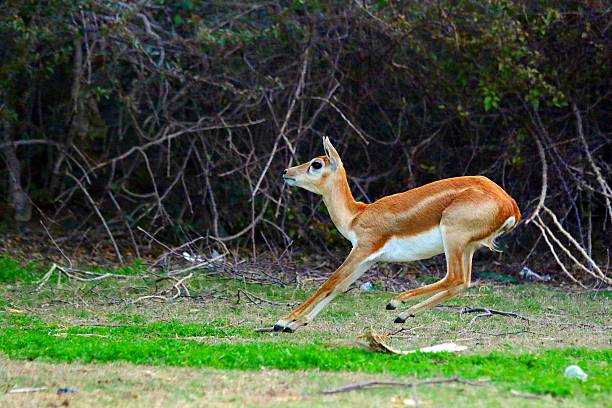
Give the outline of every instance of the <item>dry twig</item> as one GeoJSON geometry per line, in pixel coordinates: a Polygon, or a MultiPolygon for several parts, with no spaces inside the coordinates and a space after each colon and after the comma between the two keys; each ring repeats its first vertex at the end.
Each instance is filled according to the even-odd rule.
{"type": "Polygon", "coordinates": [[[333,394],[345,392],[349,392],[362,389],[384,387],[391,387],[395,386],[404,387],[414,387],[424,385],[455,383],[474,386],[480,386],[489,381],[487,380],[481,380],[473,381],[467,380],[457,377],[452,377],[450,378],[440,378],[413,382],[387,381],[370,381],[351,384],[336,388],[326,389],[321,391],[322,394],[333,394]]]}
{"type": "Polygon", "coordinates": [[[493,309],[481,307],[465,307],[460,310],[460,315],[472,313],[480,313],[471,319],[470,324],[471,324],[477,319],[483,317],[487,317],[497,315],[516,318],[527,322],[531,321],[526,317],[514,312],[501,311],[493,309]]]}

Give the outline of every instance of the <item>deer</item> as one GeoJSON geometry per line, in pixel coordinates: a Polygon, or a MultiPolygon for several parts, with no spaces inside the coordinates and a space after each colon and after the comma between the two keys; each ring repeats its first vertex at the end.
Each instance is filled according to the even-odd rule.
{"type": "Polygon", "coordinates": [[[404,303],[428,295],[429,297],[398,314],[395,323],[401,323],[457,295],[470,286],[473,254],[478,248],[483,246],[495,251],[500,251],[495,241],[499,236],[513,229],[521,219],[521,213],[514,199],[496,183],[483,176],[465,176],[443,179],[399,193],[383,197],[370,204],[355,201],[347,180],[347,174],[340,156],[328,137],[323,137],[324,155],[283,171],[282,177],[286,183],[320,195],[336,228],[353,245],[349,255],[311,297],[276,323],[271,330],[278,332],[292,332],[309,323],[339,294],[344,292],[374,264],[380,262],[394,262],[403,263],[426,259],[445,253],[447,274],[443,278],[434,283],[403,292],[392,298],[386,306],[387,310],[394,310],[404,303]]]}

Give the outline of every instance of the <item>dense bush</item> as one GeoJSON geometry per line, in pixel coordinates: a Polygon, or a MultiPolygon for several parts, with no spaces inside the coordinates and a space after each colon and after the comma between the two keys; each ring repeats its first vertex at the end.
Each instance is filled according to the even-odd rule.
{"type": "MultiPolygon", "coordinates": [[[[603,261],[609,252],[610,192],[608,185],[610,156],[610,11],[602,1],[373,1],[369,2],[156,0],[151,2],[91,0],[82,1],[56,0],[46,2],[7,0],[0,7],[0,114],[3,158],[0,188],[17,222],[29,221],[31,204],[74,234],[110,237],[124,243],[149,238],[133,231],[136,226],[174,240],[205,233],[238,240],[283,244],[301,235],[312,250],[338,242],[319,199],[308,194],[288,193],[278,176],[284,167],[322,153],[320,137],[328,134],[344,154],[355,196],[365,201],[441,178],[466,174],[485,174],[503,186],[516,198],[527,217],[537,205],[542,185],[542,156],[547,162],[546,204],[585,250],[603,261]]],[[[529,227],[512,246],[515,253],[527,254],[534,244],[547,248],[538,237],[542,229],[529,227]]]]}

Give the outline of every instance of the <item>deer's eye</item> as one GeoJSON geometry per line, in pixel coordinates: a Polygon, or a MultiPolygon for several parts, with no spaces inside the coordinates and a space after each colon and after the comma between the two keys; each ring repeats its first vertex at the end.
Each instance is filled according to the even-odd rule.
{"type": "Polygon", "coordinates": [[[318,170],[322,168],[322,163],[319,161],[315,161],[311,164],[311,168],[315,169],[313,170],[318,170]]]}

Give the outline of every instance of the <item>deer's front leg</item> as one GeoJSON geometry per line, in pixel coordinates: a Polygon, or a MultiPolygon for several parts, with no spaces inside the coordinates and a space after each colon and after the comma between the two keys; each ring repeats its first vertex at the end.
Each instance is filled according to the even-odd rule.
{"type": "Polygon", "coordinates": [[[373,262],[367,258],[372,252],[365,249],[361,249],[356,247],[351,252],[345,261],[309,299],[286,316],[278,321],[274,326],[274,331],[292,332],[301,326],[308,324],[329,302],[339,294],[347,290],[350,285],[364,273],[373,262]]]}

